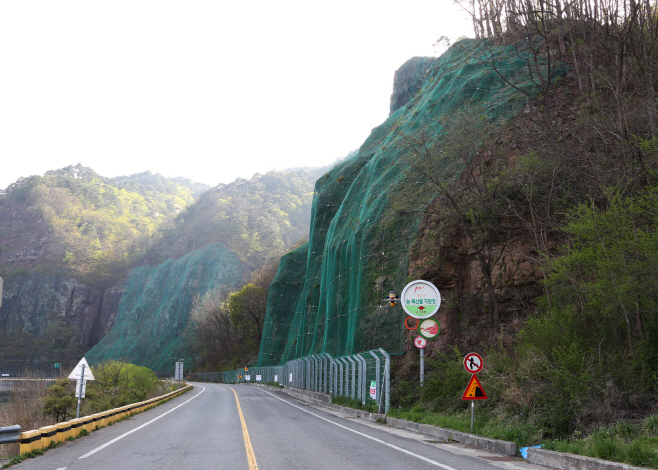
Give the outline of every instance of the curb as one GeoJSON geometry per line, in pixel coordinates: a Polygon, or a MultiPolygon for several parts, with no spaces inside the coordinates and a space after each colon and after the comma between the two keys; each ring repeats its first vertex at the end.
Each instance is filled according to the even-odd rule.
{"type": "Polygon", "coordinates": [[[477,448],[512,457],[516,455],[516,443],[479,436],[449,429],[441,428],[433,425],[423,424],[396,418],[386,417],[386,423],[398,428],[405,429],[429,435],[445,441],[455,441],[465,445],[469,445],[477,448]]]}
{"type": "Polygon", "coordinates": [[[529,448],[527,461],[531,463],[542,465],[556,469],[573,470],[643,470],[639,467],[636,467],[626,464],[573,454],[559,452],[536,448],[529,448]]]}
{"type": "Polygon", "coordinates": [[[278,388],[260,384],[250,384],[251,386],[264,387],[284,392],[289,395],[311,403],[318,404],[343,413],[365,419],[374,422],[385,420],[386,424],[397,428],[409,430],[434,437],[446,441],[455,441],[460,443],[507,456],[516,456],[516,443],[479,436],[454,430],[446,429],[431,425],[418,423],[405,420],[388,417],[384,414],[371,413],[364,411],[332,404],[330,395],[318,392],[297,389],[293,387],[278,388]]]}

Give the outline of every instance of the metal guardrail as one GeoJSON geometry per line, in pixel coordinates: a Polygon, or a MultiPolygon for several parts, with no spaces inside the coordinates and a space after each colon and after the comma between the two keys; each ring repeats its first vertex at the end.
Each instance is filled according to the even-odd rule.
{"type": "Polygon", "coordinates": [[[189,380],[203,382],[226,383],[277,383],[281,385],[330,394],[334,396],[343,396],[358,400],[364,405],[370,399],[370,389],[374,382],[374,393],[379,413],[387,413],[390,407],[390,355],[381,349],[340,357],[334,357],[326,353],[312,355],[292,360],[280,366],[252,367],[247,371],[240,369],[233,371],[198,373],[188,374],[189,380]],[[258,375],[261,379],[257,380],[258,375]]]}
{"type": "Polygon", "coordinates": [[[21,435],[21,426],[17,425],[12,425],[14,426],[0,427],[0,444],[6,444],[19,442],[21,435]]]}

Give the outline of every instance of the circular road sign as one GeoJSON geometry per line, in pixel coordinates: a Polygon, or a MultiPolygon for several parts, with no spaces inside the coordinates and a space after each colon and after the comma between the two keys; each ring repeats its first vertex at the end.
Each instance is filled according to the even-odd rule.
{"type": "Polygon", "coordinates": [[[438,311],[441,301],[440,293],[436,287],[430,282],[422,280],[416,280],[406,285],[401,294],[401,304],[406,313],[414,318],[423,319],[432,317],[438,311]]]}
{"type": "Polygon", "coordinates": [[[417,336],[414,340],[414,345],[419,349],[423,349],[425,348],[427,344],[427,340],[421,336],[417,336]]]}
{"type": "Polygon", "coordinates": [[[483,366],[483,359],[479,354],[475,353],[470,353],[465,356],[464,361],[464,366],[467,372],[475,374],[481,371],[483,366]]]}
{"type": "Polygon", "coordinates": [[[429,340],[437,337],[440,333],[441,329],[439,324],[436,320],[432,319],[426,319],[419,322],[418,331],[420,335],[424,338],[429,340]]]}

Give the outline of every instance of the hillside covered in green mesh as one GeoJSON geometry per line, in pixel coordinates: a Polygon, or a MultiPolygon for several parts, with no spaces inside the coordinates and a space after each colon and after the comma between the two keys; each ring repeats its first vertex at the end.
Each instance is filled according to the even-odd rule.
{"type": "Polygon", "coordinates": [[[182,335],[187,323],[196,296],[201,297],[209,290],[224,285],[236,286],[240,282],[243,268],[237,257],[222,244],[217,243],[189,253],[178,259],[170,259],[157,266],[144,266],[136,268],[131,272],[123,293],[113,329],[85,355],[92,365],[102,361],[118,359],[127,359],[132,363],[146,366],[154,370],[169,370],[178,358],[182,357],[183,340],[182,335]]]}
{"type": "MultiPolygon", "coordinates": [[[[428,66],[418,93],[406,104],[393,112],[383,124],[373,130],[356,155],[337,166],[318,180],[315,187],[309,243],[282,257],[276,278],[270,290],[258,365],[275,365],[298,357],[322,352],[343,355],[381,347],[390,352],[401,352],[403,348],[404,314],[400,306],[390,307],[383,300],[392,289],[399,294],[408,281],[407,277],[409,248],[415,237],[424,207],[392,219],[388,196],[402,185],[416,185],[419,191],[428,191],[427,203],[436,196],[402,164],[409,155],[408,141],[421,133],[439,139],[443,131],[440,120],[466,105],[480,109],[483,116],[494,118],[500,126],[518,112],[528,99],[518,88],[531,95],[537,94],[540,88],[531,81],[524,54],[515,47],[494,47],[484,41],[462,40],[428,66]],[[514,87],[505,82],[491,66],[490,51],[499,70],[514,87]]],[[[455,178],[463,171],[455,162],[445,161],[446,179],[455,178]]]]}

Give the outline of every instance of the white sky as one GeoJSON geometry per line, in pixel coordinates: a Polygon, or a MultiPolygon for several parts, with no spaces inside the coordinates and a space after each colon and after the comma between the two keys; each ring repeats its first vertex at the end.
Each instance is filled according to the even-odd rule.
{"type": "Polygon", "coordinates": [[[325,165],[359,147],[372,129],[387,118],[394,71],[412,56],[434,55],[432,44],[442,34],[454,39],[472,33],[468,20],[450,0],[252,1],[122,1],[57,1],[3,0],[0,9],[0,189],[22,176],[37,174],[80,162],[109,177],[151,170],[169,177],[183,176],[212,185],[274,169],[325,165]]]}

